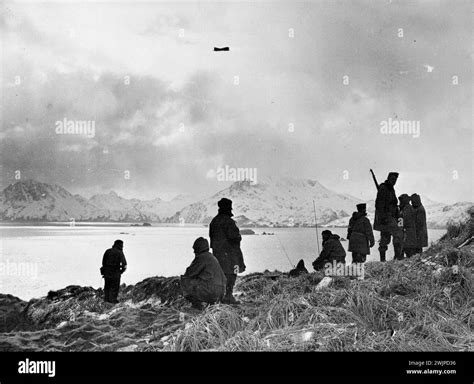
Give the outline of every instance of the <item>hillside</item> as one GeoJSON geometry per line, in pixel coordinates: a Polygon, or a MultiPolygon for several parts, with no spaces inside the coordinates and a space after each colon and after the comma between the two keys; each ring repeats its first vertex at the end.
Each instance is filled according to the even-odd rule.
{"type": "Polygon", "coordinates": [[[39,182],[32,180],[27,180],[11,184],[0,193],[0,219],[7,221],[69,221],[73,218],[78,221],[136,222],[151,221],[160,222],[172,215],[191,201],[189,196],[179,196],[170,201],[164,201],[158,198],[153,200],[125,199],[112,191],[107,194],[99,194],[87,199],[79,195],[73,195],[62,187],[39,182]]]}
{"type": "Polygon", "coordinates": [[[57,185],[51,185],[31,180],[19,182],[10,185],[1,192],[0,197],[0,220],[19,220],[70,221],[71,217],[78,221],[83,221],[96,220],[106,216],[107,212],[92,204],[88,200],[77,195],[73,195],[63,188],[57,185]]]}
{"type": "Polygon", "coordinates": [[[360,200],[329,190],[317,181],[286,178],[276,180],[269,178],[254,185],[249,181],[235,182],[229,187],[208,198],[188,206],[184,208],[167,221],[172,222],[179,222],[180,217],[189,223],[208,223],[217,212],[217,201],[224,197],[231,199],[233,203],[233,212],[236,220],[240,225],[271,226],[314,226],[315,219],[314,215],[313,200],[315,200],[318,223],[325,223],[346,216],[353,211],[355,206],[360,200]]]}
{"type": "Polygon", "coordinates": [[[191,199],[189,196],[180,195],[170,201],[165,201],[159,198],[151,200],[126,199],[112,191],[107,194],[94,195],[90,198],[89,202],[95,206],[107,211],[107,215],[110,221],[144,221],[163,222],[170,216],[174,214],[184,206],[190,203],[191,199]]]}
{"type": "MultiPolygon", "coordinates": [[[[217,201],[224,197],[231,198],[233,202],[235,219],[240,226],[314,226],[315,221],[313,204],[315,200],[317,220],[319,225],[335,226],[347,226],[350,216],[355,209],[355,205],[362,201],[356,197],[331,191],[315,180],[287,178],[279,179],[267,178],[254,185],[249,181],[236,182],[208,198],[196,201],[196,196],[181,195],[168,202],[158,198],[151,200],[129,199],[123,198],[113,191],[106,194],[98,194],[86,199],[78,194],[74,195],[58,185],[51,185],[31,180],[17,182],[8,186],[0,194],[0,221],[56,221],[69,222],[73,217],[75,221],[119,222],[152,222],[175,223],[188,223],[207,224],[217,212],[217,201]]],[[[466,217],[465,211],[473,203],[463,202],[449,205],[434,202],[422,196],[426,208],[429,228],[445,228],[449,221],[455,221],[466,217]]],[[[374,200],[367,202],[369,217],[373,223],[374,200]]]]}
{"type": "Polygon", "coordinates": [[[0,314],[4,320],[0,325],[0,351],[239,351],[474,351],[474,344],[472,310],[474,303],[474,262],[472,255],[474,248],[474,208],[468,222],[450,226],[445,236],[424,253],[402,261],[374,262],[366,263],[365,280],[359,280],[346,277],[333,278],[323,285],[323,273],[317,272],[290,279],[285,273],[267,271],[239,277],[235,291],[242,303],[238,306],[214,305],[197,312],[180,296],[179,278],[151,277],[135,285],[122,286],[119,298],[121,302],[115,306],[102,302],[102,290],[89,287],[70,286],[58,291],[52,291],[45,297],[25,302],[10,295],[0,295],[0,314]]]}
{"type": "MultiPolygon", "coordinates": [[[[472,202],[459,202],[451,205],[435,202],[429,199],[424,199],[422,196],[422,201],[424,205],[427,217],[427,227],[430,229],[445,229],[450,222],[456,222],[468,219],[468,215],[467,211],[474,205],[472,202]]],[[[348,216],[326,223],[326,227],[347,227],[349,222],[350,216],[348,216]]],[[[368,217],[372,224],[374,223],[375,205],[374,199],[367,202],[368,217]]]]}

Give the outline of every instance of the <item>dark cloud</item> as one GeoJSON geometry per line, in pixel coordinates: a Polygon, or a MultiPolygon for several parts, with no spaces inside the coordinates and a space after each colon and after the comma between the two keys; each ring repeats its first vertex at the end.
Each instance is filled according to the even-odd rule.
{"type": "MultiPolygon", "coordinates": [[[[25,5],[16,8],[0,23],[9,53],[4,60],[2,90],[2,130],[0,134],[4,185],[11,181],[16,169],[26,176],[60,184],[72,190],[118,189],[135,196],[159,196],[162,191],[185,192],[219,188],[206,177],[208,170],[222,165],[257,168],[260,176],[290,175],[316,178],[356,195],[366,189],[366,168],[395,169],[416,174],[422,186],[437,175],[442,179],[454,169],[465,175],[471,172],[471,89],[470,6],[468,2],[395,2],[338,1],[340,2],[195,5],[143,4],[133,9],[126,5],[105,7],[104,18],[91,24],[98,30],[97,41],[74,41],[67,38],[64,28],[48,24],[25,5]],[[380,122],[388,117],[421,121],[421,138],[380,135],[380,122]],[[55,134],[55,124],[63,118],[95,122],[95,137],[55,134]],[[218,55],[211,53],[211,47],[221,42],[232,47],[230,52],[218,55]],[[183,28],[193,45],[185,46],[177,35],[178,28],[183,28]],[[125,28],[118,24],[114,11],[130,17],[125,28]],[[351,183],[340,183],[342,170],[351,170],[351,183]],[[288,38],[288,28],[295,28],[295,38],[288,38]],[[242,81],[239,86],[232,83],[237,73],[242,81]],[[350,77],[350,85],[342,84],[344,74],[350,77]],[[459,76],[459,85],[453,86],[452,75],[459,76]],[[289,132],[288,123],[295,123],[295,132],[289,132]],[[398,28],[403,28],[404,38],[397,37],[398,28]],[[15,84],[15,76],[21,76],[21,84],[15,84]],[[130,171],[130,179],[124,179],[124,171],[130,171]]],[[[94,14],[95,5],[80,7],[49,5],[40,12],[51,16],[57,10],[66,20],[82,9],[86,15],[94,14]]],[[[470,184],[466,179],[451,194],[455,200],[470,194],[470,184]]],[[[88,28],[77,30],[79,36],[87,35],[88,28]]]]}

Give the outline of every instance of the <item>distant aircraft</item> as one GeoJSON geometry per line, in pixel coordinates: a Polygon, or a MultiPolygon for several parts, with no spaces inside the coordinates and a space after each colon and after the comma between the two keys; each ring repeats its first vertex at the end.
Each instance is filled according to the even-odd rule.
{"type": "Polygon", "coordinates": [[[433,72],[434,68],[434,67],[427,64],[425,64],[424,66],[426,69],[428,73],[433,72]]]}
{"type": "Polygon", "coordinates": [[[219,51],[230,51],[230,48],[229,47],[217,48],[219,47],[214,47],[214,51],[218,52],[219,51]]]}

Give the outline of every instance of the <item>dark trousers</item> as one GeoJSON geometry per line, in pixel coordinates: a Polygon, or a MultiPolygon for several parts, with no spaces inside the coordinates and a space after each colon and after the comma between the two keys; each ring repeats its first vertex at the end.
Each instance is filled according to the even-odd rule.
{"type": "Polygon", "coordinates": [[[232,296],[233,293],[233,289],[236,281],[237,275],[235,274],[225,274],[227,280],[226,289],[226,296],[232,296]]]}
{"type": "Polygon", "coordinates": [[[105,282],[104,285],[104,300],[107,302],[116,303],[119,291],[120,283],[120,277],[114,277],[110,278],[104,277],[105,282]]]}
{"type": "Polygon", "coordinates": [[[205,302],[211,304],[221,301],[224,295],[225,288],[222,286],[206,283],[198,279],[194,279],[190,278],[182,277],[180,282],[183,295],[186,299],[192,303],[196,303],[205,302]]]}
{"type": "Polygon", "coordinates": [[[359,253],[355,252],[352,252],[352,263],[362,263],[366,261],[366,254],[359,253]]]}
{"type": "Polygon", "coordinates": [[[393,237],[394,259],[398,259],[398,260],[403,258],[402,251],[402,234],[400,230],[396,230],[391,232],[381,232],[379,243],[379,249],[381,261],[385,261],[385,253],[388,248],[388,244],[390,244],[391,239],[392,235],[393,237]]]}

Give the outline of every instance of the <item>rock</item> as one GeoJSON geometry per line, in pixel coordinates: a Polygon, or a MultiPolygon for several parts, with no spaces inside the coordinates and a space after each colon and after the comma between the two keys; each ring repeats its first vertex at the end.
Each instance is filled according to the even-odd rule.
{"type": "Polygon", "coordinates": [[[130,345],[117,349],[117,352],[131,352],[135,351],[138,347],[139,346],[135,344],[131,344],[133,345],[130,345]]]}
{"type": "Polygon", "coordinates": [[[255,235],[255,232],[253,230],[249,229],[241,229],[240,232],[241,235],[255,235]]]}
{"type": "Polygon", "coordinates": [[[27,305],[26,302],[12,295],[8,295],[0,294],[0,319],[3,321],[0,321],[0,332],[9,332],[15,330],[19,328],[21,329],[26,320],[23,315],[23,311],[27,305]]]}
{"type": "Polygon", "coordinates": [[[312,331],[304,331],[292,334],[291,333],[291,337],[292,341],[296,344],[299,344],[309,342],[314,338],[314,332],[312,331]]]}
{"type": "Polygon", "coordinates": [[[171,302],[181,297],[180,277],[151,277],[140,282],[133,286],[126,287],[122,292],[122,296],[135,302],[149,299],[152,297],[157,297],[163,302],[171,302]]]}
{"type": "Polygon", "coordinates": [[[325,276],[319,283],[315,288],[316,291],[320,290],[329,286],[333,280],[334,279],[328,276],[325,276]]]}

